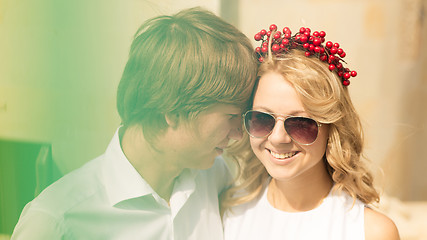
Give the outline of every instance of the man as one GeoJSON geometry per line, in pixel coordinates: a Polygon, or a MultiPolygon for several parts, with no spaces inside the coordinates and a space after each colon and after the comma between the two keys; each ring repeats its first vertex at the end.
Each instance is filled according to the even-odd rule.
{"type": "Polygon", "coordinates": [[[256,73],[256,65],[249,40],[235,28],[209,12],[198,8],[184,10],[172,16],[159,16],[144,23],[136,34],[130,50],[130,55],[118,88],[117,106],[122,122],[105,153],[54,183],[26,206],[14,231],[12,239],[196,239],[222,239],[222,228],[218,205],[218,196],[225,187],[230,177],[223,160],[218,157],[232,140],[240,139],[240,115],[252,90],[256,73]]]}

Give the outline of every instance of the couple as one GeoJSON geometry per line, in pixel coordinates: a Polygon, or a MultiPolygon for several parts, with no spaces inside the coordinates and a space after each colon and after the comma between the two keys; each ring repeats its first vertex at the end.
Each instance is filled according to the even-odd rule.
{"type": "Polygon", "coordinates": [[[25,207],[11,239],[234,239],[398,239],[397,229],[391,220],[366,206],[380,197],[372,184],[373,179],[361,159],[363,141],[360,121],[351,102],[347,88],[349,77],[357,74],[343,67],[341,59],[345,54],[337,44],[323,43],[325,34],[302,28],[294,35],[286,27],[280,32],[274,24],[267,33],[264,29],[254,37],[263,43],[253,52],[250,41],[234,27],[207,11],[195,8],[182,11],[172,16],[161,16],[147,21],[140,27],[131,46],[129,59],[118,87],[117,106],[122,122],[104,154],[55,182],[25,207]],[[221,156],[226,148],[226,155],[237,162],[239,176],[230,188],[233,179],[221,156]],[[225,212],[221,220],[221,210],[225,212]]]}

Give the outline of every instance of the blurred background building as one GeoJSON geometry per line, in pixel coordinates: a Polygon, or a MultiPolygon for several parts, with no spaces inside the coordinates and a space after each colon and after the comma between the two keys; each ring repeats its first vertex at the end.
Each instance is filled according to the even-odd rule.
{"type": "Polygon", "coordinates": [[[212,11],[240,29],[252,40],[255,33],[273,23],[282,28],[287,26],[295,31],[302,26],[325,31],[327,40],[339,42],[347,53],[346,59],[351,69],[358,70],[358,76],[351,82],[350,89],[353,100],[362,118],[366,135],[366,156],[372,161],[377,176],[377,184],[384,189],[383,198],[379,208],[395,220],[402,234],[402,239],[427,239],[426,219],[427,211],[427,88],[427,0],[171,0],[83,0],[65,1],[43,0],[0,0],[0,232],[7,235],[12,231],[23,205],[29,201],[44,187],[59,177],[79,167],[91,159],[103,153],[120,121],[115,106],[116,89],[124,67],[133,35],[144,20],[162,14],[171,14],[188,7],[201,6],[212,11]]]}

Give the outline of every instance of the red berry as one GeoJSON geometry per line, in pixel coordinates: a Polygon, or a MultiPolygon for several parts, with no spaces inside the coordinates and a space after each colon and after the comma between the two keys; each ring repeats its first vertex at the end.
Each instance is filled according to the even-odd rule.
{"type": "Polygon", "coordinates": [[[261,49],[261,52],[264,53],[268,52],[268,47],[263,46],[261,49]]]}
{"type": "Polygon", "coordinates": [[[332,71],[335,69],[335,65],[334,64],[330,64],[329,66],[329,70],[332,71]]]}
{"type": "Polygon", "coordinates": [[[336,56],[330,55],[329,57],[329,61],[333,62],[336,58],[334,57],[336,56]]]}
{"type": "Polygon", "coordinates": [[[336,47],[332,47],[330,50],[331,54],[336,54],[338,50],[336,47]]]}
{"type": "Polygon", "coordinates": [[[325,51],[326,50],[322,47],[320,47],[320,52],[322,55],[325,51]]]}
{"type": "Polygon", "coordinates": [[[338,48],[337,54],[338,53],[340,55],[344,52],[342,48],[338,48]]]}
{"type": "Polygon", "coordinates": [[[308,49],[310,45],[309,43],[304,43],[303,46],[303,48],[308,49]]]}
{"type": "Polygon", "coordinates": [[[342,63],[339,63],[335,66],[339,69],[341,69],[343,67],[342,63]]]}
{"type": "Polygon", "coordinates": [[[282,44],[286,45],[289,44],[289,40],[285,38],[285,39],[282,40],[282,44]]]}
{"type": "Polygon", "coordinates": [[[343,76],[343,71],[341,70],[338,71],[338,76],[341,77],[343,76]]]}
{"type": "Polygon", "coordinates": [[[348,72],[344,73],[343,77],[346,79],[349,79],[350,78],[350,74],[351,73],[348,72]]]}
{"type": "Polygon", "coordinates": [[[320,31],[319,34],[320,37],[324,38],[326,35],[327,34],[323,31],[320,31]]]}
{"type": "Polygon", "coordinates": [[[309,57],[311,54],[309,51],[306,51],[305,54],[305,56],[309,57]]]}
{"type": "Polygon", "coordinates": [[[276,52],[280,50],[280,46],[277,44],[273,44],[272,49],[273,52],[276,52]]]}
{"type": "Polygon", "coordinates": [[[267,34],[268,37],[270,37],[271,33],[271,31],[268,31],[267,34]]]}
{"type": "Polygon", "coordinates": [[[290,29],[288,27],[284,27],[283,29],[283,33],[291,33],[290,29]]]}
{"type": "Polygon", "coordinates": [[[310,33],[311,31],[311,29],[309,28],[305,28],[305,32],[306,32],[310,33]]]}
{"type": "Polygon", "coordinates": [[[284,34],[284,38],[289,39],[291,38],[291,33],[289,32],[290,33],[287,32],[285,33],[284,34]]]}
{"type": "Polygon", "coordinates": [[[321,48],[322,47],[316,46],[314,50],[315,52],[319,53],[321,48]]]}
{"type": "Polygon", "coordinates": [[[264,58],[263,57],[259,57],[258,61],[262,63],[264,60],[264,58]]]}
{"type": "Polygon", "coordinates": [[[337,48],[341,47],[340,46],[339,43],[334,43],[333,46],[337,48]]]}
{"type": "Polygon", "coordinates": [[[319,37],[319,33],[320,32],[316,31],[314,32],[313,33],[314,38],[315,37],[319,37]]]}
{"type": "Polygon", "coordinates": [[[315,47],[313,44],[310,44],[309,49],[310,51],[314,51],[315,47]]]}
{"type": "Polygon", "coordinates": [[[343,80],[343,82],[342,82],[344,86],[348,86],[350,83],[350,81],[346,79],[347,80],[343,80]]]}
{"type": "Polygon", "coordinates": [[[344,52],[343,51],[341,55],[340,53],[340,57],[343,58],[346,56],[346,53],[344,52]]]}
{"type": "Polygon", "coordinates": [[[260,33],[262,36],[266,35],[267,31],[264,29],[263,28],[260,32],[260,33]]]}
{"type": "Polygon", "coordinates": [[[321,42],[320,38],[314,38],[313,43],[315,46],[319,46],[321,43],[321,42]]]}
{"type": "Polygon", "coordinates": [[[302,35],[306,30],[304,27],[301,27],[299,31],[302,35]]]}
{"type": "Polygon", "coordinates": [[[356,77],[357,76],[357,72],[355,71],[351,71],[351,75],[352,77],[356,77]]]}
{"type": "Polygon", "coordinates": [[[286,47],[285,44],[281,43],[280,46],[281,49],[284,49],[286,47]]]}
{"type": "Polygon", "coordinates": [[[328,49],[332,48],[333,44],[331,41],[327,41],[329,42],[326,42],[326,46],[328,49]]]}
{"type": "Polygon", "coordinates": [[[328,57],[324,54],[323,54],[319,56],[319,59],[322,61],[327,61],[328,57]]]}
{"type": "Polygon", "coordinates": [[[281,33],[280,32],[277,32],[276,34],[275,32],[274,39],[279,39],[281,37],[281,33]]]}
{"type": "Polygon", "coordinates": [[[260,53],[261,49],[260,47],[256,47],[255,52],[260,53]]]}
{"type": "Polygon", "coordinates": [[[262,43],[262,47],[267,47],[268,46],[268,42],[266,41],[262,43]]]}
{"type": "Polygon", "coordinates": [[[305,30],[304,35],[309,36],[310,36],[310,32],[306,31],[305,30]]]}
{"type": "Polygon", "coordinates": [[[270,25],[270,28],[268,28],[272,31],[273,31],[277,30],[277,26],[274,24],[270,25]]]}
{"type": "Polygon", "coordinates": [[[262,39],[262,37],[260,33],[256,33],[258,34],[255,34],[254,38],[257,42],[258,41],[262,39]]]}
{"type": "Polygon", "coordinates": [[[301,35],[300,40],[300,41],[304,43],[307,42],[308,39],[306,35],[301,35]]]}

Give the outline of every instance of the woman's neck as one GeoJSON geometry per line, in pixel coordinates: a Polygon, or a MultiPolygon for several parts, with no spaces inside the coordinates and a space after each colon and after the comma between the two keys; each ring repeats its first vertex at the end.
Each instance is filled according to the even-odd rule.
{"type": "MultiPolygon", "coordinates": [[[[271,205],[277,209],[288,212],[299,212],[311,210],[319,206],[328,195],[333,185],[333,182],[325,167],[323,171],[319,171],[315,174],[305,174],[310,177],[297,177],[291,180],[278,180],[274,178],[270,181],[267,194],[267,198],[271,205]]],[[[324,166],[324,162],[320,163],[324,166]]]]}

